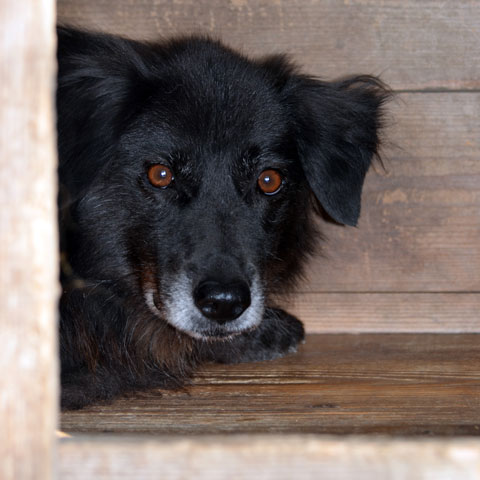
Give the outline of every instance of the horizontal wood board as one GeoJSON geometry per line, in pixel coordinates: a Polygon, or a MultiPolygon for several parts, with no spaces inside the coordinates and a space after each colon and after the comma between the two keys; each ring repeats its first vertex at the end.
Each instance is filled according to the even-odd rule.
{"type": "Polygon", "coordinates": [[[286,309],[304,322],[307,331],[311,333],[321,333],[406,332],[426,333],[424,332],[480,333],[480,294],[464,293],[315,293],[303,293],[297,295],[288,302],[283,302],[286,309]]]}
{"type": "Polygon", "coordinates": [[[430,439],[424,440],[353,437],[344,438],[308,435],[300,436],[229,436],[198,438],[158,437],[154,439],[137,436],[120,437],[116,436],[81,436],[60,441],[58,476],[70,480],[92,478],[101,480],[112,479],[151,479],[166,478],[170,480],[200,479],[221,480],[225,478],[275,480],[307,479],[336,480],[350,479],[363,480],[381,479],[410,480],[477,480],[480,469],[480,443],[475,439],[430,439]]]}
{"type": "Polygon", "coordinates": [[[68,432],[175,434],[272,433],[436,435],[480,435],[480,335],[432,335],[378,334],[374,335],[310,335],[298,354],[270,362],[234,365],[207,365],[199,372],[192,385],[183,391],[169,392],[151,391],[120,399],[108,406],[94,406],[83,410],[62,413],[61,428],[68,432]]]}
{"type": "Polygon", "coordinates": [[[261,55],[273,53],[288,53],[310,73],[324,77],[333,77],[354,72],[381,74],[394,89],[480,89],[480,4],[474,0],[459,0],[452,2],[401,0],[391,0],[380,2],[373,0],[351,0],[342,2],[331,0],[228,0],[58,0],[59,21],[121,34],[138,39],[155,39],[179,34],[205,32],[221,38],[250,55],[261,55]]]}

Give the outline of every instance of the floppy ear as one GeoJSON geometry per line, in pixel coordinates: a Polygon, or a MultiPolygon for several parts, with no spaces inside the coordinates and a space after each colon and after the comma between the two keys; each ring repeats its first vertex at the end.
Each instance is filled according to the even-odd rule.
{"type": "Polygon", "coordinates": [[[107,158],[119,132],[131,114],[141,103],[141,98],[149,93],[144,47],[136,42],[104,34],[86,32],[60,26],[57,30],[58,36],[58,53],[57,119],[60,172],[62,181],[74,196],[89,184],[95,174],[107,158]]]}
{"type": "Polygon", "coordinates": [[[389,91],[379,79],[369,76],[357,76],[336,82],[328,83],[300,76],[294,76],[293,97],[296,141],[300,159],[304,172],[312,190],[325,211],[337,222],[355,227],[360,214],[361,195],[364,179],[372,159],[378,152],[382,113],[382,106],[389,96],[389,91]]]}

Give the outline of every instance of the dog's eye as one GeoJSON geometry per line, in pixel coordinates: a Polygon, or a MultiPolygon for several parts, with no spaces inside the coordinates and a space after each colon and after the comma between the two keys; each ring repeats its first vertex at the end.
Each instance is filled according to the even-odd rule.
{"type": "Polygon", "coordinates": [[[259,176],[257,182],[260,189],[264,194],[269,195],[273,195],[277,193],[281,188],[283,184],[283,180],[281,175],[278,171],[271,169],[267,169],[262,172],[259,176]]]}
{"type": "Polygon", "coordinates": [[[161,188],[165,188],[169,186],[173,180],[173,176],[172,172],[169,167],[162,164],[156,164],[149,167],[148,172],[148,178],[151,184],[156,187],[161,188]]]}

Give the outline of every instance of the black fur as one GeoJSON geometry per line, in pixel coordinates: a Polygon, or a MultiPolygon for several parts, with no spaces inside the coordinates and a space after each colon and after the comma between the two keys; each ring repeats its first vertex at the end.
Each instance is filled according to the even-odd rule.
{"type": "Polygon", "coordinates": [[[317,202],[335,222],[355,226],[360,213],[360,198],[364,177],[378,149],[381,108],[389,92],[375,77],[359,76],[330,83],[302,75],[281,55],[252,61],[207,38],[191,37],[155,44],[144,44],[112,36],[59,28],[58,133],[62,249],[61,350],[63,408],[76,408],[136,389],[180,387],[201,361],[233,362],[272,359],[294,350],[304,334],[301,322],[274,306],[274,296],[288,292],[301,273],[304,262],[313,251],[317,233],[311,221],[317,202]],[[199,286],[213,279],[216,285],[242,285],[243,311],[239,317],[218,321],[206,317],[194,305],[199,286]],[[256,183],[260,172],[274,168],[283,177],[283,185],[275,195],[265,195],[256,183]],[[148,182],[147,172],[153,164],[166,164],[174,173],[174,181],[164,190],[148,182]]]}

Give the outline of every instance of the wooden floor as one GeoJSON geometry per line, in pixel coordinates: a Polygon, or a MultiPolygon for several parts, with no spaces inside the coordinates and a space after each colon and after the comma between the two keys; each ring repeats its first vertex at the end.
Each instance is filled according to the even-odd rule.
{"type": "Polygon", "coordinates": [[[464,335],[364,334],[360,335],[310,335],[298,354],[276,361],[253,364],[231,365],[209,365],[200,372],[191,387],[181,392],[151,392],[120,400],[109,406],[93,407],[80,411],[63,413],[60,425],[65,432],[98,432],[170,434],[255,433],[331,433],[337,434],[370,433],[409,435],[480,435],[480,335],[472,334],[464,335]]]}

